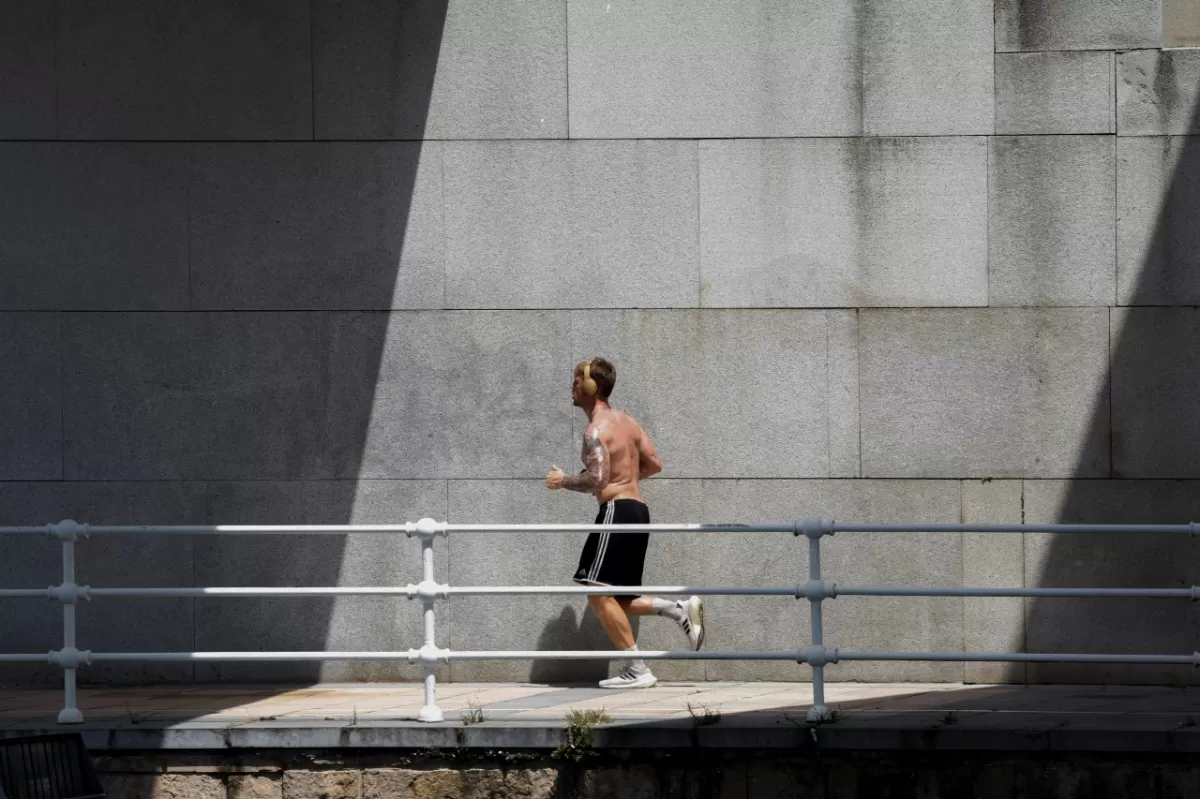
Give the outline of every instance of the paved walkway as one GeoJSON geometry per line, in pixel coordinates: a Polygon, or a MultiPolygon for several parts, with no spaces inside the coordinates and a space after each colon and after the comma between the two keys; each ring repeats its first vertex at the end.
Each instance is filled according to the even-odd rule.
{"type": "Polygon", "coordinates": [[[601,709],[610,720],[596,730],[597,747],[677,746],[890,749],[963,749],[1200,752],[1200,689],[1119,686],[972,686],[953,684],[886,684],[834,683],[827,686],[827,704],[839,712],[836,721],[813,728],[803,721],[812,696],[807,683],[665,683],[648,690],[606,691],[598,688],[525,684],[440,683],[437,697],[447,721],[432,725],[416,721],[423,695],[420,684],[323,684],[307,686],[189,686],[81,689],[79,704],[87,719],[84,725],[61,727],[54,722],[63,697],[58,690],[0,690],[0,737],[80,729],[91,749],[187,748],[462,747],[543,748],[561,744],[570,710],[601,709]]]}

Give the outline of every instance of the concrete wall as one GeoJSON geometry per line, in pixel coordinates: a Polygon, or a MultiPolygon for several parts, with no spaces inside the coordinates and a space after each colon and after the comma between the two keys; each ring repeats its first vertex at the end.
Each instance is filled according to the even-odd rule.
{"type": "MultiPolygon", "coordinates": [[[[614,0],[273,0],[0,3],[0,523],[385,522],[429,516],[454,522],[587,522],[594,511],[585,496],[546,493],[540,481],[550,463],[570,464],[584,422],[566,395],[572,363],[599,352],[615,359],[620,375],[613,401],[645,422],[667,466],[646,488],[655,521],[775,521],[815,515],[875,522],[1188,521],[1196,517],[1200,234],[1199,52],[1163,50],[1157,0],[887,0],[673,0],[648,4],[614,0]]],[[[845,648],[1192,652],[1197,610],[1164,602],[840,599],[828,607],[828,642],[845,648]]],[[[1178,586],[1200,582],[1191,541],[860,535],[828,541],[827,577],[845,584],[1178,586]]],[[[417,609],[405,600],[94,602],[82,608],[80,645],[98,650],[403,649],[419,640],[417,609]]],[[[104,539],[81,545],[79,578],[94,585],[365,585],[415,582],[419,557],[412,541],[357,537],[104,539]]],[[[605,646],[584,601],[455,599],[442,616],[442,644],[477,649],[605,646]]],[[[790,537],[658,537],[651,547],[647,582],[793,584],[805,573],[805,547],[790,537]]],[[[455,583],[565,583],[582,537],[459,536],[439,547],[438,572],[455,583]]],[[[832,680],[1187,680],[1187,671],[858,663],[829,669],[832,680]]],[[[409,679],[408,664],[303,665],[115,665],[87,671],[96,680],[409,679]]],[[[808,638],[803,602],[713,598],[709,647],[799,648],[808,638]]],[[[0,648],[37,653],[58,646],[57,606],[0,602],[0,648]]],[[[0,539],[0,586],[37,586],[57,581],[58,553],[51,541],[0,539]]],[[[442,676],[460,680],[593,679],[606,664],[453,663],[442,676]]],[[[661,677],[808,679],[795,664],[664,663],[661,677]]],[[[675,630],[655,618],[640,625],[643,647],[678,646],[675,630]]],[[[3,668],[5,681],[52,680],[48,669],[3,668]]]]}

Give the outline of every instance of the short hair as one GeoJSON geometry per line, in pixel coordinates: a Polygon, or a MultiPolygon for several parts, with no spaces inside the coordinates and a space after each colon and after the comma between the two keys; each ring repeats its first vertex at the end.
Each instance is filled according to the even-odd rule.
{"type": "Polygon", "coordinates": [[[604,401],[608,399],[615,385],[616,379],[616,370],[612,362],[602,357],[597,357],[583,361],[576,365],[576,372],[581,374],[585,365],[589,365],[589,375],[595,381],[597,389],[596,396],[604,401]]]}

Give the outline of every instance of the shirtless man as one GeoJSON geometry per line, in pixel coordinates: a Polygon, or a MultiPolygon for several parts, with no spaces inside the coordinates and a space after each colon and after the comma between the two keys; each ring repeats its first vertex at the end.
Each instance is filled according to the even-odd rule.
{"type": "MultiPolygon", "coordinates": [[[[633,418],[609,406],[608,399],[616,381],[615,366],[604,358],[595,358],[575,366],[571,387],[573,404],[585,411],[590,422],[583,435],[582,460],[585,468],[578,474],[567,476],[555,465],[547,475],[546,486],[552,490],[565,489],[594,495],[600,506],[595,524],[650,524],[649,510],[640,497],[639,481],[662,471],[662,464],[647,434],[633,418]]],[[[617,649],[638,652],[628,616],[660,615],[674,620],[687,637],[690,647],[698,651],[704,640],[702,600],[695,596],[679,601],[633,595],[611,596],[591,595],[588,602],[617,649]]],[[[640,585],[649,533],[592,533],[586,541],[574,579],[581,584],[599,586],[640,585]]],[[[617,676],[599,682],[601,688],[648,688],[658,681],[643,661],[635,656],[617,676]]]]}

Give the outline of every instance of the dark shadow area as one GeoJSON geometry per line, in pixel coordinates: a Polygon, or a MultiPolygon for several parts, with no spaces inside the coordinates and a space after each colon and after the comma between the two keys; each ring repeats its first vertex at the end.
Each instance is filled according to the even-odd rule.
{"type": "Polygon", "coordinates": [[[1009,6],[1010,27],[1015,21],[1016,31],[1007,31],[1008,41],[1014,40],[1022,51],[1034,51],[1051,49],[1051,42],[1055,19],[1052,15],[1055,4],[1049,0],[1000,0],[1009,6]]]}
{"type": "MultiPolygon", "coordinates": [[[[311,475],[335,479],[279,487],[230,484],[208,490],[202,523],[307,524],[396,521],[408,497],[364,498],[359,479],[395,294],[407,288],[400,256],[412,230],[417,176],[448,0],[424,0],[394,4],[356,0],[312,2],[313,47],[314,143],[298,145],[294,153],[275,144],[263,155],[270,169],[255,171],[255,151],[198,173],[236,187],[247,172],[258,178],[249,191],[218,186],[212,193],[209,219],[218,229],[210,239],[227,252],[208,253],[217,263],[202,291],[209,302],[257,309],[296,309],[314,329],[308,342],[285,336],[281,356],[254,368],[258,381],[278,384],[287,375],[276,405],[245,404],[257,417],[265,411],[279,438],[272,456],[283,460],[288,476],[311,475]],[[395,138],[405,142],[324,144],[321,138],[395,138]],[[400,122],[381,131],[361,103],[365,96],[376,113],[400,122]],[[293,401],[297,391],[309,393],[306,402],[293,401]],[[227,211],[231,199],[247,204],[227,211]]],[[[344,536],[237,537],[196,538],[195,584],[331,586],[373,581],[345,575],[348,542],[344,536]]],[[[351,647],[330,642],[334,599],[270,599],[241,601],[199,601],[196,605],[197,650],[320,650],[351,647]]],[[[289,682],[393,678],[412,669],[405,663],[199,663],[196,681],[289,682]]],[[[402,599],[347,599],[376,609],[356,616],[379,624],[353,631],[369,647],[404,649],[416,643],[395,641],[386,631],[389,614],[417,618],[419,609],[402,599]]],[[[404,541],[373,536],[366,542],[383,560],[404,541]]],[[[285,327],[290,313],[260,315],[285,327]]],[[[404,563],[404,574],[412,574],[416,559],[404,563]]],[[[230,396],[231,411],[243,402],[230,396]]],[[[413,299],[399,296],[401,308],[413,299]]]]}
{"type": "MultiPolygon", "coordinates": [[[[413,198],[448,0],[391,3],[315,0],[311,4],[314,137],[362,141],[119,143],[86,142],[69,146],[88,154],[126,148],[186,176],[188,312],[61,313],[65,481],[2,486],[5,524],[43,524],[68,517],[93,524],[334,524],[390,521],[413,495],[361,486],[359,479],[394,297],[413,284],[400,259],[410,235],[413,198]],[[390,122],[383,129],[363,112],[362,97],[390,122]]],[[[77,581],[97,586],[337,586],[346,551],[345,536],[96,537],[79,545],[77,581]]],[[[111,599],[80,606],[78,647],[106,651],[325,650],[334,599],[197,600],[111,599]]],[[[407,663],[100,664],[79,671],[81,684],[229,681],[280,683],[386,677],[407,663]]],[[[4,651],[36,652],[63,645],[60,606],[21,609],[6,600],[0,614],[4,651]]],[[[4,587],[40,587],[61,581],[59,546],[41,539],[5,540],[4,587]]],[[[61,685],[57,669],[2,665],[0,683],[61,685]]],[[[141,27],[189,23],[175,5],[139,9],[141,27]]],[[[253,25],[232,14],[214,51],[253,34],[253,25]]],[[[404,601],[356,599],[373,605],[379,618],[416,612],[404,601]]],[[[421,307],[420,300],[400,296],[400,306],[421,307]]],[[[418,562],[404,563],[409,578],[418,562]]]]}
{"type": "MultiPolygon", "coordinates": [[[[1144,236],[1137,228],[1138,204],[1149,205],[1154,198],[1137,194],[1137,184],[1154,180],[1148,170],[1161,163],[1166,185],[1136,282],[1123,292],[1118,279],[1120,307],[1112,310],[1109,375],[1099,394],[1077,474],[1089,474],[1085,455],[1095,441],[1111,443],[1111,480],[1077,479],[1066,485],[1056,517],[1048,513],[1055,496],[1032,497],[1028,483],[1023,504],[1026,522],[1097,523],[1186,523],[1200,518],[1194,483],[1180,480],[1200,476],[1195,445],[1200,441],[1196,397],[1200,379],[1200,310],[1177,303],[1200,301],[1200,137],[1140,138],[1119,138],[1118,226],[1123,235],[1144,236]]],[[[1015,645],[1031,652],[1189,654],[1200,647],[1200,615],[1194,602],[1154,599],[1031,599],[1026,602],[1026,640],[1015,645]]],[[[1045,547],[1040,574],[1027,576],[1030,584],[1045,587],[1117,587],[1168,588],[1189,587],[1200,582],[1200,559],[1195,541],[1185,536],[1068,536],[1027,538],[1026,547],[1045,547]]],[[[1198,680],[1190,667],[1062,664],[1028,664],[1029,682],[1145,683],[1180,684],[1198,680]]],[[[1175,86],[1168,54],[1158,61],[1165,74],[1153,76],[1156,87],[1175,86]]],[[[1034,489],[1054,493],[1051,480],[1034,489]]],[[[1170,97],[1159,102],[1184,103],[1184,98],[1170,97]]],[[[1144,211],[1148,223],[1153,206],[1144,211]]]]}
{"type": "Polygon", "coordinates": [[[896,694],[885,698],[839,701],[834,683],[827,704],[838,713],[835,721],[813,727],[804,722],[809,702],[783,703],[758,711],[724,714],[714,721],[699,714],[670,721],[618,723],[597,733],[598,746],[624,748],[621,764],[604,775],[566,774],[563,781],[573,786],[604,778],[626,787],[642,776],[649,796],[711,796],[923,797],[1020,797],[1027,798],[1188,796],[1197,779],[1193,754],[1184,754],[1200,703],[1200,691],[1141,686],[998,686],[896,694]],[[703,775],[690,790],[677,788],[671,770],[690,757],[703,775]],[[707,791],[723,784],[725,792],[707,791]]]}
{"type": "MultiPolygon", "coordinates": [[[[538,639],[537,646],[538,651],[567,650],[610,650],[612,645],[594,613],[589,609],[584,612],[582,620],[578,620],[575,607],[565,606],[558,617],[546,623],[538,639]]],[[[529,681],[536,683],[593,683],[608,677],[609,666],[607,660],[535,660],[530,667],[529,681]]],[[[635,639],[638,631],[638,619],[632,619],[632,625],[635,639]]]]}
{"type": "Polygon", "coordinates": [[[8,799],[40,799],[44,797],[71,797],[75,799],[102,799],[104,794],[81,736],[77,733],[61,733],[41,736],[23,736],[0,740],[0,795],[8,799]]]}

